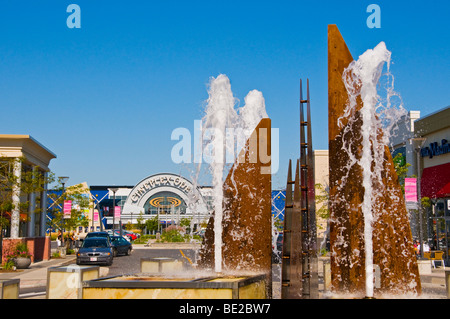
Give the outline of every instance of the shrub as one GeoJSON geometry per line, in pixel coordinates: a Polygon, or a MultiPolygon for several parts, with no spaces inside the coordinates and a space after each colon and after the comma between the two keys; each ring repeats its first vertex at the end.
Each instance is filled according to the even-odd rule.
{"type": "Polygon", "coordinates": [[[28,252],[28,248],[26,243],[19,242],[11,252],[6,257],[6,258],[8,261],[15,258],[20,257],[30,258],[32,255],[28,252]]]}
{"type": "Polygon", "coordinates": [[[169,228],[171,227],[168,227],[161,235],[161,241],[166,242],[184,242],[184,238],[182,234],[178,231],[180,230],[174,228],[170,229],[169,228]]]}
{"type": "Polygon", "coordinates": [[[2,266],[3,269],[6,270],[15,270],[15,264],[13,259],[8,259],[7,262],[6,260],[2,266]]]}
{"type": "Polygon", "coordinates": [[[28,251],[28,248],[26,243],[18,243],[16,247],[15,256],[16,257],[31,257],[31,255],[28,251]]]}

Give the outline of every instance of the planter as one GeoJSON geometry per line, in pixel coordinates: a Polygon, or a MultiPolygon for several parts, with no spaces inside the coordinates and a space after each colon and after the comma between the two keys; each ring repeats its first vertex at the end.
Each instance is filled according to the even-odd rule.
{"type": "Polygon", "coordinates": [[[25,269],[29,267],[31,263],[31,258],[29,257],[17,257],[13,259],[15,260],[14,261],[17,269],[25,269]]]}
{"type": "Polygon", "coordinates": [[[157,275],[148,276],[140,274],[132,275],[121,275],[82,281],[82,298],[85,299],[263,299],[267,298],[265,275],[239,276],[202,276],[202,274],[184,273],[180,277],[157,275]]]}

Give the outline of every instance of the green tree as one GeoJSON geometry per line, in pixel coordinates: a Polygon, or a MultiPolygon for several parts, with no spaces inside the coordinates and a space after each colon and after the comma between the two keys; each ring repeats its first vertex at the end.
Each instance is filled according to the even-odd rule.
{"type": "Polygon", "coordinates": [[[281,232],[282,231],[284,226],[284,222],[280,219],[280,217],[276,216],[278,217],[273,217],[274,225],[276,228],[278,232],[281,232]]]}
{"type": "Polygon", "coordinates": [[[399,153],[393,158],[394,168],[397,174],[399,181],[400,186],[401,184],[402,191],[404,194],[404,190],[405,178],[407,177],[408,169],[411,165],[412,164],[406,163],[405,158],[402,153],[399,153]]]}
{"type": "Polygon", "coordinates": [[[327,219],[330,217],[329,202],[330,198],[329,195],[329,191],[328,187],[326,187],[319,183],[318,182],[315,186],[315,187],[317,191],[315,196],[316,206],[319,206],[316,204],[321,204],[320,208],[316,210],[316,215],[321,218],[323,219],[327,219]]]}
{"type": "Polygon", "coordinates": [[[143,214],[144,213],[140,212],[137,219],[137,225],[136,227],[142,231],[143,231],[146,226],[145,222],[144,221],[143,214]]]}
{"type": "Polygon", "coordinates": [[[64,189],[60,181],[56,185],[49,193],[49,197],[53,203],[51,210],[52,210],[54,217],[52,221],[49,221],[49,226],[60,229],[62,228],[67,231],[72,231],[80,226],[84,227],[88,227],[89,223],[89,218],[86,216],[85,211],[89,211],[90,207],[90,202],[88,192],[89,191],[85,185],[81,184],[70,186],[64,189]],[[70,218],[64,218],[63,208],[64,202],[64,201],[68,200],[72,201],[72,206],[70,218]]]}
{"type": "Polygon", "coordinates": [[[181,218],[180,221],[180,226],[185,227],[189,227],[191,223],[192,219],[193,218],[181,218]]]}
{"type": "Polygon", "coordinates": [[[128,221],[126,225],[125,224],[125,229],[130,231],[134,229],[134,225],[130,222],[132,221],[128,221]]]}
{"type": "Polygon", "coordinates": [[[155,216],[152,218],[148,219],[145,223],[145,225],[147,229],[147,231],[151,232],[159,230],[158,229],[159,224],[158,217],[159,216],[155,216]]]}

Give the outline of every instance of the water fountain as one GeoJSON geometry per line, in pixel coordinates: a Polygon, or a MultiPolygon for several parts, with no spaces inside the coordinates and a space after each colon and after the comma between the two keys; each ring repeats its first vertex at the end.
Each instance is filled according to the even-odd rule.
{"type": "MultiPolygon", "coordinates": [[[[212,178],[214,211],[207,228],[197,267],[194,269],[189,266],[182,269],[170,267],[174,271],[145,273],[92,280],[84,283],[83,298],[271,298],[272,223],[271,212],[271,121],[266,115],[264,99],[260,91],[253,90],[246,96],[244,106],[235,111],[236,100],[233,96],[229,79],[224,74],[210,80],[209,96],[202,127],[203,141],[205,141],[203,158],[209,165],[209,171],[212,178]],[[223,177],[230,160],[233,164],[224,181],[223,177]]],[[[161,260],[148,260],[148,269],[161,269],[161,260]]]]}
{"type": "Polygon", "coordinates": [[[389,66],[390,54],[383,43],[363,54],[358,60],[354,61],[336,25],[330,25],[328,29],[329,125],[329,157],[331,262],[332,288],[335,293],[347,293],[370,298],[385,294],[401,295],[408,294],[419,294],[421,290],[417,264],[413,249],[412,237],[403,195],[401,190],[387,143],[387,135],[392,130],[383,126],[390,118],[390,110],[381,112],[376,89],[384,63],[389,66]],[[374,292],[373,281],[373,274],[374,264],[381,268],[381,288],[374,292]]]}
{"type": "MultiPolygon", "coordinates": [[[[219,122],[224,124],[218,120],[226,114],[233,114],[224,118],[235,119],[229,122],[228,128],[236,129],[236,139],[242,141],[242,135],[246,141],[239,153],[225,180],[222,180],[223,168],[223,161],[210,164],[215,178],[213,184],[214,192],[220,200],[214,200],[214,215],[210,220],[206,231],[199,264],[202,268],[209,269],[213,266],[216,272],[265,274],[268,292],[270,296],[271,278],[271,264],[272,244],[271,231],[272,226],[271,213],[271,173],[270,169],[271,131],[271,121],[266,115],[263,96],[257,91],[251,91],[246,98],[244,107],[234,112],[234,105],[228,79],[221,75],[211,83],[210,97],[204,124],[219,122]],[[221,114],[216,109],[228,111],[221,114]]],[[[227,147],[220,141],[214,145],[214,149],[227,147]]]]}
{"type": "MultiPolygon", "coordinates": [[[[379,108],[376,89],[383,65],[389,64],[390,54],[383,43],[362,55],[359,60],[354,61],[337,27],[330,24],[328,31],[329,119],[331,279],[333,292],[337,297],[346,294],[370,298],[392,294],[419,294],[421,290],[417,264],[413,251],[411,234],[405,203],[386,141],[386,130],[380,125],[390,119],[379,108]],[[374,268],[380,269],[380,288],[375,289],[373,277],[374,268]]],[[[208,133],[205,149],[209,151],[208,161],[212,178],[214,211],[207,228],[197,268],[174,273],[142,274],[92,280],[82,283],[85,298],[271,298],[272,221],[271,216],[271,120],[267,117],[262,93],[252,90],[246,97],[244,107],[234,110],[236,100],[233,96],[229,80],[224,74],[211,79],[208,102],[202,128],[202,134],[208,133]],[[227,174],[226,165],[231,157],[233,165],[227,174]]],[[[315,238],[314,174],[308,89],[307,101],[301,98],[301,155],[297,165],[295,181],[291,181],[291,164],[288,175],[288,185],[296,184],[287,194],[283,254],[283,298],[318,298],[317,265],[317,254],[315,238]],[[308,103],[307,120],[303,120],[303,103],[308,103]],[[305,142],[304,127],[308,129],[305,142]]]]}

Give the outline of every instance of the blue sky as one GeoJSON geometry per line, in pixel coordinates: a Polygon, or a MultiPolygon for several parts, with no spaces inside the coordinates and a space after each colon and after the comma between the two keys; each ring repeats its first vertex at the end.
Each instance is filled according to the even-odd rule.
{"type": "Polygon", "coordinates": [[[272,120],[272,127],[280,128],[280,170],[273,178],[273,188],[284,187],[288,160],[298,158],[299,79],[310,78],[314,149],[327,149],[327,24],[337,24],[354,58],[383,40],[392,54],[391,71],[395,77],[395,90],[401,94],[406,110],[420,110],[423,116],[450,105],[449,77],[450,73],[450,40],[448,22],[450,5],[448,1],[291,1],[129,1],[76,0],[34,1],[2,1],[0,13],[0,102],[2,134],[29,134],[57,155],[49,167],[57,174],[70,176],[69,185],[85,181],[90,185],[133,185],[147,176],[161,172],[181,173],[189,178],[189,168],[172,163],[170,153],[175,142],[170,137],[174,128],[183,127],[193,130],[194,120],[201,118],[209,79],[223,73],[230,77],[233,93],[243,104],[245,95],[252,89],[260,90],[265,98],[267,112],[272,120]],[[367,6],[373,2],[381,7],[381,29],[371,29],[366,26],[367,6]],[[66,7],[73,2],[81,7],[81,29],[68,29],[66,7]]]}

